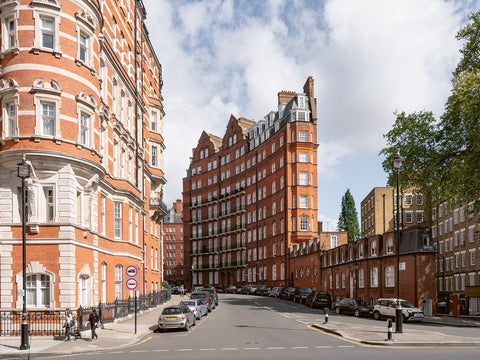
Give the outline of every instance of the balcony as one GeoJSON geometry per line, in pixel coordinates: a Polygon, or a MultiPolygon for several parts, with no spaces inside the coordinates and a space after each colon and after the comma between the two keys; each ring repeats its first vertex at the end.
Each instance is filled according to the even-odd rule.
{"type": "Polygon", "coordinates": [[[158,197],[151,197],[150,200],[149,204],[150,206],[150,210],[154,210],[154,217],[158,219],[162,219],[164,217],[168,214],[168,208],[161,198],[157,196],[158,197]]]}

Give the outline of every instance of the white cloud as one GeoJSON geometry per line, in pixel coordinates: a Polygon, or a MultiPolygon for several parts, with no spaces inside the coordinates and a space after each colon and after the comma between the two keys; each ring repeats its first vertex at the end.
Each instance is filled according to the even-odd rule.
{"type": "MultiPolygon", "coordinates": [[[[345,167],[353,156],[370,157],[381,162],[377,155],[384,142],[382,135],[389,130],[394,121],[394,111],[432,110],[439,115],[450,90],[451,74],[458,60],[460,45],[454,36],[461,25],[465,23],[467,14],[479,6],[479,1],[409,0],[355,0],[297,1],[277,0],[262,1],[212,0],[204,1],[144,0],[150,37],[163,68],[165,117],[166,158],[166,177],[168,181],[165,190],[167,205],[181,196],[182,182],[191,152],[203,130],[222,137],[231,114],[257,120],[276,108],[277,92],[283,90],[301,91],[307,76],[314,76],[318,109],[319,179],[335,178],[342,195],[351,180],[345,167]]],[[[319,201],[319,212],[334,217],[339,213],[329,204],[319,201]]],[[[361,179],[369,190],[375,186],[384,186],[363,175],[361,179]]]]}

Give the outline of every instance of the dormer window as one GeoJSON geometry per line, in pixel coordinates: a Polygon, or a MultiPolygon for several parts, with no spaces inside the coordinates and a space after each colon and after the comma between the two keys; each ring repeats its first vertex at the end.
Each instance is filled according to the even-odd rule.
{"type": "Polygon", "coordinates": [[[304,96],[300,95],[299,94],[297,98],[298,102],[298,107],[301,108],[305,108],[305,100],[304,96]]]}

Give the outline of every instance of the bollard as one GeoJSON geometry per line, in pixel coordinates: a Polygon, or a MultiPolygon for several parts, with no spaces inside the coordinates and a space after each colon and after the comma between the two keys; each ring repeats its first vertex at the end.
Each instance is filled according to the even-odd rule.
{"type": "Polygon", "coordinates": [[[325,318],[324,324],[328,324],[328,308],[324,308],[325,318]]]}
{"type": "Polygon", "coordinates": [[[387,325],[388,329],[386,342],[387,341],[393,341],[392,336],[393,329],[392,326],[392,319],[388,318],[390,319],[387,319],[387,325]]]}

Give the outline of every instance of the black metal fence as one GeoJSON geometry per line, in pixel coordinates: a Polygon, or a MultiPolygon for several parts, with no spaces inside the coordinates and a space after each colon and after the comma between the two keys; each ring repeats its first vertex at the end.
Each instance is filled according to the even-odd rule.
{"type": "MultiPolygon", "coordinates": [[[[29,336],[48,336],[61,337],[65,336],[65,310],[44,310],[34,311],[28,310],[29,336]]],[[[100,303],[96,307],[100,320],[102,324],[112,322],[116,319],[125,317],[135,312],[135,298],[130,297],[125,300],[117,300],[112,303],[100,303]]],[[[21,310],[0,310],[0,336],[21,336],[21,310]]],[[[154,292],[147,295],[143,295],[137,298],[137,312],[144,310],[163,304],[171,299],[171,291],[162,291],[160,292],[154,292]]],[[[76,327],[80,331],[89,329],[88,318],[93,307],[84,308],[80,307],[77,309],[71,309],[76,318],[76,327]]]]}

